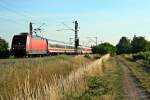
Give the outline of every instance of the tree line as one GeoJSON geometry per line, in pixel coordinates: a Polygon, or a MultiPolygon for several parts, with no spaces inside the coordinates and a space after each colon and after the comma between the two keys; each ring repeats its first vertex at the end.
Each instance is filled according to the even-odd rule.
{"type": "Polygon", "coordinates": [[[104,54],[109,53],[113,55],[118,54],[125,54],[134,53],[143,52],[150,51],[150,41],[146,40],[145,37],[139,36],[134,36],[132,40],[131,40],[126,37],[121,37],[121,38],[116,46],[111,45],[113,44],[107,43],[102,43],[96,46],[93,46],[92,49],[93,53],[98,54],[104,54]]]}
{"type": "Polygon", "coordinates": [[[0,58],[5,58],[9,57],[8,43],[3,39],[0,37],[0,58]]]}

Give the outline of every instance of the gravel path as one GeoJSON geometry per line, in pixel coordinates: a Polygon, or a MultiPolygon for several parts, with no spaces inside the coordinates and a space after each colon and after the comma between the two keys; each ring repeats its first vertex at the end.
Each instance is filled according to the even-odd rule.
{"type": "Polygon", "coordinates": [[[122,67],[123,71],[123,88],[125,95],[124,96],[125,100],[150,100],[150,99],[147,98],[147,96],[143,90],[138,87],[136,81],[131,75],[131,73],[129,69],[128,70],[128,66],[125,59],[120,56],[118,56],[117,59],[119,66],[122,67]]]}

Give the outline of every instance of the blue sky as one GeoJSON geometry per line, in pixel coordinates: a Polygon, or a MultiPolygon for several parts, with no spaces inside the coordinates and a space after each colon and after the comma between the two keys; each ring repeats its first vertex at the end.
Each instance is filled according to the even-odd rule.
{"type": "Polygon", "coordinates": [[[145,36],[150,41],[150,0],[0,0],[0,37],[5,38],[10,44],[12,38],[14,34],[18,34],[21,32],[28,32],[28,23],[31,21],[35,23],[34,27],[37,27],[41,25],[41,23],[45,23],[45,26],[41,27],[44,29],[42,33],[39,33],[39,35],[52,39],[64,41],[69,41],[69,37],[74,37],[74,33],[71,31],[64,31],[58,32],[55,30],[67,28],[60,23],[65,22],[69,27],[74,27],[73,21],[78,20],[80,29],[79,34],[80,41],[88,41],[86,37],[93,37],[97,36],[99,41],[106,42],[110,42],[115,45],[122,36],[126,36],[131,38],[135,35],[140,36],[145,36]]]}

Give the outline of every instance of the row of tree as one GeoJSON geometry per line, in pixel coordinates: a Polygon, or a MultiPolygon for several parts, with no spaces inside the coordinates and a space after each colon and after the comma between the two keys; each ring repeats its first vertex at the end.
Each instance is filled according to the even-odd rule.
{"type": "Polygon", "coordinates": [[[8,43],[6,41],[0,37],[0,58],[4,58],[9,57],[8,43]]]}
{"type": "Polygon", "coordinates": [[[113,44],[107,43],[103,43],[96,46],[93,46],[92,49],[93,53],[103,54],[110,53],[113,55],[115,54],[119,54],[134,53],[141,52],[150,51],[150,41],[146,40],[145,37],[139,36],[140,37],[134,36],[132,40],[131,40],[126,37],[122,37],[119,42],[116,46],[111,45],[113,44]]]}
{"type": "Polygon", "coordinates": [[[122,37],[116,47],[117,48],[117,52],[118,54],[127,53],[137,53],[142,51],[143,52],[150,51],[150,41],[146,40],[145,37],[139,36],[140,37],[134,36],[132,40],[130,40],[126,37],[122,37]]]}

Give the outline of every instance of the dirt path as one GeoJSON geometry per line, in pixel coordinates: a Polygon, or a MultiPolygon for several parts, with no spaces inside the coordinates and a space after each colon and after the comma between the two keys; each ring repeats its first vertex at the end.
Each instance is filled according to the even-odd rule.
{"type": "Polygon", "coordinates": [[[117,59],[119,66],[122,67],[123,71],[123,88],[125,95],[124,96],[125,100],[150,100],[148,99],[147,98],[147,97],[143,90],[138,87],[136,81],[131,75],[131,73],[129,69],[128,70],[128,66],[125,60],[120,56],[118,56],[117,59]]]}

